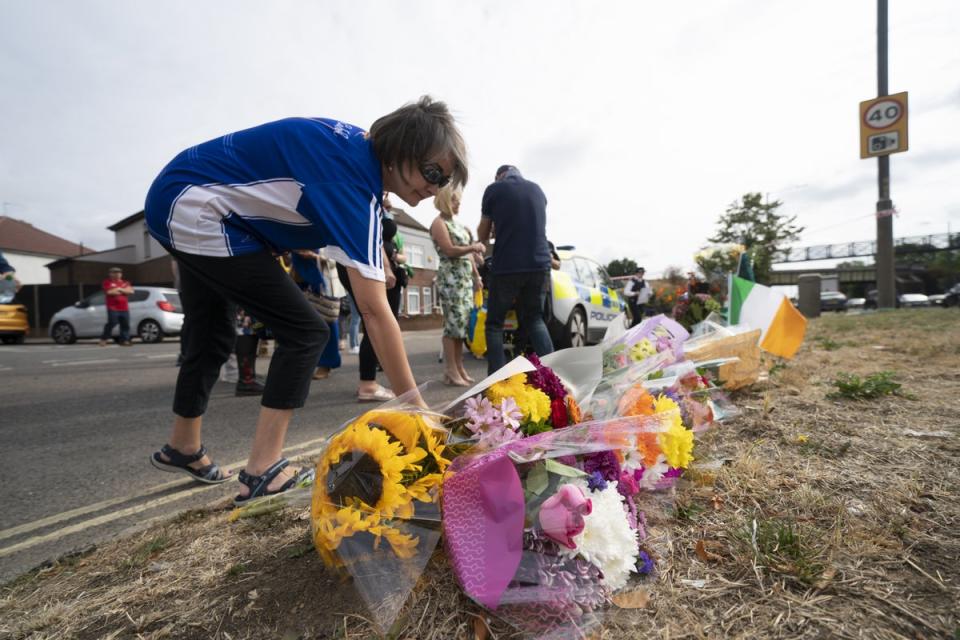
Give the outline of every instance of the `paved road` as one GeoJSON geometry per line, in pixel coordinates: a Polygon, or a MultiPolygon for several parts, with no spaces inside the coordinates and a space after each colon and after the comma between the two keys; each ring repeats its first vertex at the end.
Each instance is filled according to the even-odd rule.
{"type": "MultiPolygon", "coordinates": [[[[162,473],[149,465],[148,456],[165,442],[172,417],[171,407],[178,342],[167,341],[156,345],[135,344],[132,348],[98,347],[95,341],[63,346],[42,342],[0,348],[0,584],[45,561],[94,545],[106,538],[183,510],[223,499],[237,490],[234,481],[211,487],[194,483],[182,475],[162,473]]],[[[320,452],[324,438],[366,407],[356,402],[357,356],[344,354],[344,365],[327,380],[314,382],[306,407],[295,414],[287,439],[287,455],[311,457],[320,452]]],[[[204,421],[204,440],[219,464],[241,469],[252,437],[259,398],[235,398],[232,384],[217,383],[204,421]]],[[[440,331],[407,332],[404,339],[417,381],[442,378],[442,365],[438,362],[440,331]]],[[[427,393],[427,399],[438,406],[458,396],[462,389],[438,386],[427,393]]],[[[466,357],[467,367],[476,379],[483,378],[486,363],[466,357]]],[[[261,357],[257,370],[265,374],[269,360],[261,357]]]]}

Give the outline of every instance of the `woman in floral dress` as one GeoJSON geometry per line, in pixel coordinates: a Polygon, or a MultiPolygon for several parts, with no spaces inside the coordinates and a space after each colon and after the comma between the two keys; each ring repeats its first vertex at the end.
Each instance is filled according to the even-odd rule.
{"type": "Polygon", "coordinates": [[[444,317],[443,335],[442,339],[445,365],[444,383],[455,386],[467,386],[474,381],[466,372],[463,362],[463,343],[467,336],[468,319],[473,305],[473,292],[480,290],[481,285],[475,257],[482,257],[485,248],[482,243],[473,242],[470,230],[454,218],[459,210],[460,190],[441,189],[434,201],[440,213],[430,226],[431,236],[439,256],[439,265],[437,275],[437,289],[444,317]]]}

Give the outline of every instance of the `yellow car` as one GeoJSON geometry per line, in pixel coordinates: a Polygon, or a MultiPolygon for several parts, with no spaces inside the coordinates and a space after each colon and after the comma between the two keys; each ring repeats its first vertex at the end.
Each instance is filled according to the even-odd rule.
{"type": "Polygon", "coordinates": [[[25,306],[14,302],[15,288],[12,280],[3,280],[0,284],[0,339],[5,344],[23,344],[29,329],[27,310],[25,306]]]}

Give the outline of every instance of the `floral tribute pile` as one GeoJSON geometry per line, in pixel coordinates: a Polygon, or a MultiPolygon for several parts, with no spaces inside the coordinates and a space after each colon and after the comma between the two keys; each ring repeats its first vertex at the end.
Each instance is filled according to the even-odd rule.
{"type": "Polygon", "coordinates": [[[685,359],[684,345],[690,335],[675,321],[660,315],[604,341],[600,348],[565,349],[540,360],[534,355],[517,359],[439,412],[431,412],[397,400],[357,418],[332,437],[317,466],[311,513],[315,546],[327,565],[349,573],[382,632],[388,633],[442,535],[453,572],[468,596],[533,638],[575,637],[600,620],[614,593],[656,573],[656,551],[647,527],[650,505],[669,501],[677,481],[695,459],[695,434],[735,414],[699,364],[685,359]]]}

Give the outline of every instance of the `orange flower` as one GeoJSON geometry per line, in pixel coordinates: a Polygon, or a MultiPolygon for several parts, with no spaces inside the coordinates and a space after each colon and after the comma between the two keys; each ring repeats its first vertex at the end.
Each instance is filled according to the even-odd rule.
{"type": "Polygon", "coordinates": [[[654,399],[641,385],[634,385],[624,394],[619,403],[619,413],[624,416],[630,416],[651,415],[655,414],[654,399]]]}
{"type": "Polygon", "coordinates": [[[644,465],[648,468],[654,466],[661,451],[658,438],[659,432],[644,432],[639,434],[638,433],[637,450],[643,457],[644,465]]]}
{"type": "Polygon", "coordinates": [[[569,422],[570,425],[578,424],[582,422],[583,418],[581,410],[573,396],[568,394],[565,399],[569,422]]]}

